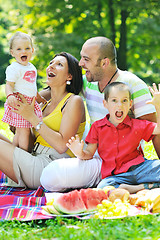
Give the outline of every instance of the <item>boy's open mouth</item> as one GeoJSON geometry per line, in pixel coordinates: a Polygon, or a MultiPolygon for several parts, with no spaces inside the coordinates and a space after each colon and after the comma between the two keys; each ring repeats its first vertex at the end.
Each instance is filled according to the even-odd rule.
{"type": "Polygon", "coordinates": [[[115,115],[116,115],[117,118],[122,118],[123,114],[123,111],[116,111],[115,115]]]}

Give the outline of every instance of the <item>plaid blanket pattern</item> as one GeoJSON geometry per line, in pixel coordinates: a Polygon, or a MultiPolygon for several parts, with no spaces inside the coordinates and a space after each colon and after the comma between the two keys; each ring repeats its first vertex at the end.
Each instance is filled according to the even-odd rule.
{"type": "Polygon", "coordinates": [[[27,221],[39,219],[48,219],[52,217],[45,215],[42,214],[41,209],[42,211],[41,206],[45,205],[46,201],[45,194],[44,196],[45,191],[43,187],[41,186],[37,189],[35,190],[20,188],[13,187],[9,187],[5,186],[6,181],[7,182],[5,174],[0,171],[0,221],[7,220],[14,220],[27,221]]]}

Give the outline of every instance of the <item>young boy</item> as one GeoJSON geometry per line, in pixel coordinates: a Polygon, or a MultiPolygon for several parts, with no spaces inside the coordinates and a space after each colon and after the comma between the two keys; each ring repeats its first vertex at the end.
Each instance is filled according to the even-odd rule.
{"type": "Polygon", "coordinates": [[[145,188],[148,187],[147,183],[156,182],[152,187],[160,186],[160,160],[148,160],[144,158],[142,150],[139,146],[141,140],[150,141],[156,134],[160,134],[160,109],[159,105],[160,101],[160,89],[158,92],[156,85],[153,83],[153,89],[149,88],[153,96],[152,101],[146,103],[155,105],[157,113],[157,124],[155,123],[144,120],[132,119],[127,115],[132,105],[131,95],[128,87],[126,84],[119,82],[113,82],[106,87],[104,93],[104,99],[103,101],[104,107],[108,109],[109,113],[106,117],[93,123],[89,132],[85,140],[87,144],[86,150],[83,150],[84,142],[79,140],[78,136],[71,138],[67,144],[67,146],[79,159],[86,160],[92,159],[95,152],[97,149],[102,161],[101,172],[102,180],[97,187],[102,188],[108,185],[112,185],[116,187],[122,187],[127,189],[132,193],[145,188]]]}

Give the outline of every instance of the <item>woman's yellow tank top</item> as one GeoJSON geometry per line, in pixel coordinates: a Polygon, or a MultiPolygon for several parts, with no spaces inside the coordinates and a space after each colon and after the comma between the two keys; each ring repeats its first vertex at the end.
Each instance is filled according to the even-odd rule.
{"type": "MultiPolygon", "coordinates": [[[[53,111],[52,113],[51,113],[47,116],[43,118],[43,121],[47,126],[55,131],[59,132],[60,127],[62,118],[62,112],[61,110],[64,105],[65,101],[72,95],[72,93],[68,93],[60,102],[57,106],[53,111]]],[[[44,146],[49,147],[51,147],[43,138],[39,133],[34,130],[34,133],[36,137],[36,142],[34,143],[38,143],[37,142],[44,146]]],[[[82,139],[83,133],[85,129],[85,126],[86,122],[82,122],[84,123],[81,123],[78,129],[77,134],[79,135],[80,139],[82,139]]],[[[69,148],[66,152],[70,157],[74,157],[74,155],[69,148]]],[[[43,110],[51,100],[46,103],[42,109],[43,112],[43,110]]]]}

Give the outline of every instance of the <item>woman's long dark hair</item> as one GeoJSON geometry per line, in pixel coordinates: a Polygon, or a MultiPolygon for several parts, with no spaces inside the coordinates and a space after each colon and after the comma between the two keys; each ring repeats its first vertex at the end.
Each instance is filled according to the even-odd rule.
{"type": "Polygon", "coordinates": [[[72,76],[71,84],[70,85],[66,85],[66,87],[67,91],[73,93],[77,95],[81,92],[82,92],[83,84],[82,72],[82,68],[79,66],[79,62],[78,61],[75,57],[70,54],[66,52],[62,52],[60,53],[55,55],[54,58],[57,56],[62,56],[66,58],[68,63],[68,70],[69,72],[72,76]]]}

